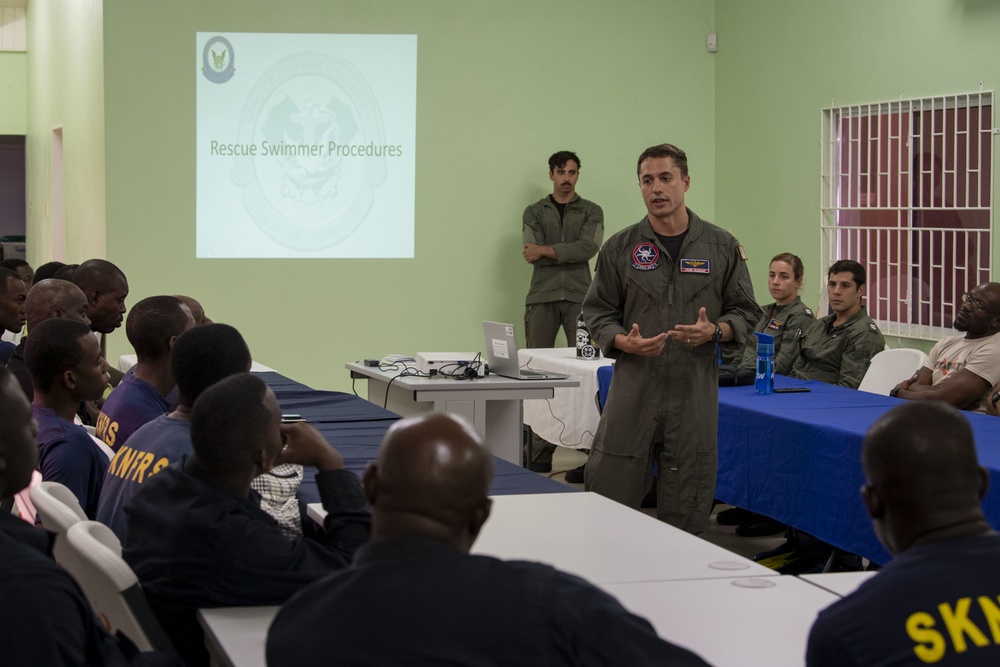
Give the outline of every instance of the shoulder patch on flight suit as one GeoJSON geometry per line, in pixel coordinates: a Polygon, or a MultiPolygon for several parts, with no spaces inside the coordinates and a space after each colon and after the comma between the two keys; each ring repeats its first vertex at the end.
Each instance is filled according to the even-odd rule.
{"type": "Polygon", "coordinates": [[[871,331],[878,331],[878,330],[877,326],[873,323],[869,323],[869,325],[868,325],[871,331]]]}
{"type": "Polygon", "coordinates": [[[685,273],[693,273],[710,274],[710,261],[707,259],[688,259],[680,258],[680,272],[685,273]]]}
{"type": "Polygon", "coordinates": [[[742,245],[738,245],[738,251],[743,261],[746,262],[748,259],[745,251],[742,245]]]}
{"type": "Polygon", "coordinates": [[[637,245],[632,252],[633,264],[633,268],[637,270],[646,271],[656,269],[659,265],[659,250],[654,243],[644,242],[637,245]]]}
{"type": "Polygon", "coordinates": [[[814,316],[814,314],[812,310],[807,307],[805,307],[804,310],[804,312],[810,316],[814,316]]]}

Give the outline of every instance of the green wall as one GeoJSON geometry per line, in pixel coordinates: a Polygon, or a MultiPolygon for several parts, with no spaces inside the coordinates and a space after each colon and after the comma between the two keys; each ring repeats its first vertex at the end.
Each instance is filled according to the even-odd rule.
{"type": "Polygon", "coordinates": [[[98,0],[32,0],[27,7],[28,79],[28,113],[26,151],[28,223],[27,228],[29,261],[36,265],[56,258],[70,263],[105,255],[105,173],[102,3],[98,0]],[[50,212],[50,161],[52,132],[55,127],[62,127],[65,218],[65,256],[54,258],[50,212]]]}
{"type": "MultiPolygon", "coordinates": [[[[584,1],[476,0],[269,1],[140,3],[133,0],[107,0],[104,4],[104,39],[107,193],[107,255],[128,273],[134,299],[153,294],[183,292],[200,298],[212,319],[236,325],[246,336],[256,359],[318,388],[349,389],[343,362],[394,352],[482,350],[482,319],[521,321],[530,271],[520,255],[520,220],[524,206],[551,191],[546,161],[549,154],[564,147],[578,151],[584,164],[578,191],[604,206],[609,234],[638,220],[645,213],[635,180],[634,160],[646,146],[671,140],[690,152],[692,176],[689,204],[707,218],[714,216],[715,146],[715,59],[703,46],[713,22],[713,3],[676,0],[584,1]],[[195,260],[195,33],[199,31],[391,33],[418,34],[417,155],[415,259],[409,260],[195,260]]],[[[111,337],[112,354],[126,343],[120,332],[111,337]]]]}
{"type": "MultiPolygon", "coordinates": [[[[49,138],[52,126],[63,124],[66,135],[68,259],[105,255],[127,270],[135,299],[159,292],[185,292],[201,298],[214,318],[240,327],[258,359],[319,388],[347,388],[342,362],[392,352],[481,349],[480,319],[520,320],[530,270],[519,257],[519,219],[524,205],[549,191],[544,158],[555,149],[575,148],[584,160],[580,193],[605,207],[608,235],[637,220],[644,212],[633,177],[634,159],[644,146],[670,140],[689,150],[692,172],[691,207],[733,231],[745,245],[761,299],[768,258],[779,250],[797,252],[807,263],[806,301],[816,304],[825,279],[819,257],[819,136],[821,109],[829,105],[933,95],[998,88],[1000,6],[990,0],[841,0],[776,0],[693,2],[678,0],[491,2],[484,0],[336,0],[140,3],[127,0],[33,0],[29,8],[28,109],[29,233],[45,241],[49,138]],[[195,260],[194,255],[194,44],[197,31],[410,33],[418,35],[416,257],[411,260],[195,260]],[[705,53],[704,38],[711,29],[719,32],[719,54],[705,53]]],[[[112,355],[129,348],[121,332],[111,338],[112,355]]],[[[34,261],[47,259],[44,242],[33,250],[34,261]]]]}
{"type": "MultiPolygon", "coordinates": [[[[807,269],[802,298],[814,307],[825,284],[825,267],[820,265],[819,206],[820,198],[820,111],[831,104],[842,105],[965,92],[998,89],[1000,77],[996,64],[1000,59],[1000,3],[983,0],[881,0],[842,0],[834,3],[815,0],[716,0],[716,17],[720,45],[716,63],[716,208],[719,220],[739,237],[751,257],[750,266],[760,300],[767,297],[764,280],[771,255],[788,250],[802,257],[807,269]]],[[[889,344],[928,347],[926,343],[892,339],[889,344]]]]}
{"type": "Polygon", "coordinates": [[[27,54],[23,52],[0,52],[0,135],[25,135],[27,126],[26,74],[27,62],[27,54]]]}

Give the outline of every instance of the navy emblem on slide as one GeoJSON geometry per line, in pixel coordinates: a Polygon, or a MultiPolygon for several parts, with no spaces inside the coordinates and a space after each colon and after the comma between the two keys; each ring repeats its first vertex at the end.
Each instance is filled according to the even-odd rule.
{"type": "Polygon", "coordinates": [[[215,36],[207,41],[203,50],[202,63],[202,73],[209,81],[219,84],[227,82],[235,74],[235,63],[233,47],[227,39],[221,36],[215,36]]]}
{"type": "Polygon", "coordinates": [[[334,53],[308,50],[289,53],[269,64],[251,86],[237,126],[238,142],[268,146],[263,155],[240,157],[233,162],[232,181],[243,190],[244,206],[261,231],[285,247],[301,250],[323,249],[346,240],[365,220],[375,205],[375,191],[386,182],[388,171],[386,156],[380,153],[347,155],[324,151],[302,153],[292,150],[296,146],[383,145],[385,130],[378,99],[367,79],[350,61],[334,53]]]}
{"type": "Polygon", "coordinates": [[[658,261],[659,257],[659,250],[655,244],[648,242],[644,242],[636,246],[632,253],[634,269],[645,271],[656,269],[659,265],[658,261]]]}
{"type": "Polygon", "coordinates": [[[710,274],[710,261],[706,259],[686,259],[682,258],[680,261],[680,272],[685,273],[691,273],[710,274]]]}

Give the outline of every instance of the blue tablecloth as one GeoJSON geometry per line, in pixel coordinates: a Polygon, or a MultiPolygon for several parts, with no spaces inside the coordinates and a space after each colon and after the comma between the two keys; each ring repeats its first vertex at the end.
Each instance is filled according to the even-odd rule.
{"type": "MultiPolygon", "coordinates": [[[[858,491],[864,482],[860,459],[861,445],[865,431],[886,411],[903,400],[835,386],[815,381],[802,381],[776,376],[777,387],[802,386],[810,388],[810,393],[758,395],[752,386],[719,388],[719,467],[716,497],[725,502],[770,516],[841,548],[882,564],[890,558],[875,536],[858,491]]],[[[982,505],[993,527],[1000,526],[1000,435],[1000,419],[984,415],[967,413],[974,430],[980,463],[990,470],[992,485],[982,505]]]]}
{"type": "MultiPolygon", "coordinates": [[[[375,460],[379,446],[386,430],[400,416],[352,394],[315,390],[275,372],[257,374],[274,390],[283,414],[293,413],[301,415],[321,432],[343,457],[347,469],[361,476],[369,463],[375,460]]],[[[495,457],[495,472],[490,491],[491,495],[574,492],[573,488],[495,457]]],[[[300,502],[304,508],[305,504],[320,501],[315,482],[315,469],[307,468],[299,493],[300,502]]]]}

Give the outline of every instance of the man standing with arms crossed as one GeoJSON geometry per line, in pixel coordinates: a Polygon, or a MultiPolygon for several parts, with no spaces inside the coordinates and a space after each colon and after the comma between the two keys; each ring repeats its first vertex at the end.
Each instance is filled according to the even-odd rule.
{"type": "MultiPolygon", "coordinates": [[[[554,348],[558,330],[562,326],[569,346],[576,342],[576,323],[583,299],[591,282],[589,260],[597,253],[603,239],[603,211],[597,204],[581,198],[575,191],[580,169],[580,160],[574,152],[560,150],[549,158],[549,177],[553,184],[552,194],[527,207],[523,216],[523,258],[534,267],[531,282],[526,300],[525,327],[527,348],[554,348]]],[[[527,467],[537,472],[549,472],[555,446],[532,434],[527,467]]]]}
{"type": "Polygon", "coordinates": [[[595,340],[607,356],[617,359],[613,382],[586,468],[585,488],[637,509],[650,486],[654,462],[660,464],[657,485],[657,518],[697,535],[703,532],[711,510],[717,470],[718,375],[715,346],[730,340],[741,345],[759,315],[742,247],[730,233],[703,220],[684,205],[690,180],[685,152],[669,143],[648,148],[639,157],[637,168],[640,189],[648,211],[646,218],[611,237],[600,252],[593,282],[584,301],[584,316],[595,340]]]}

